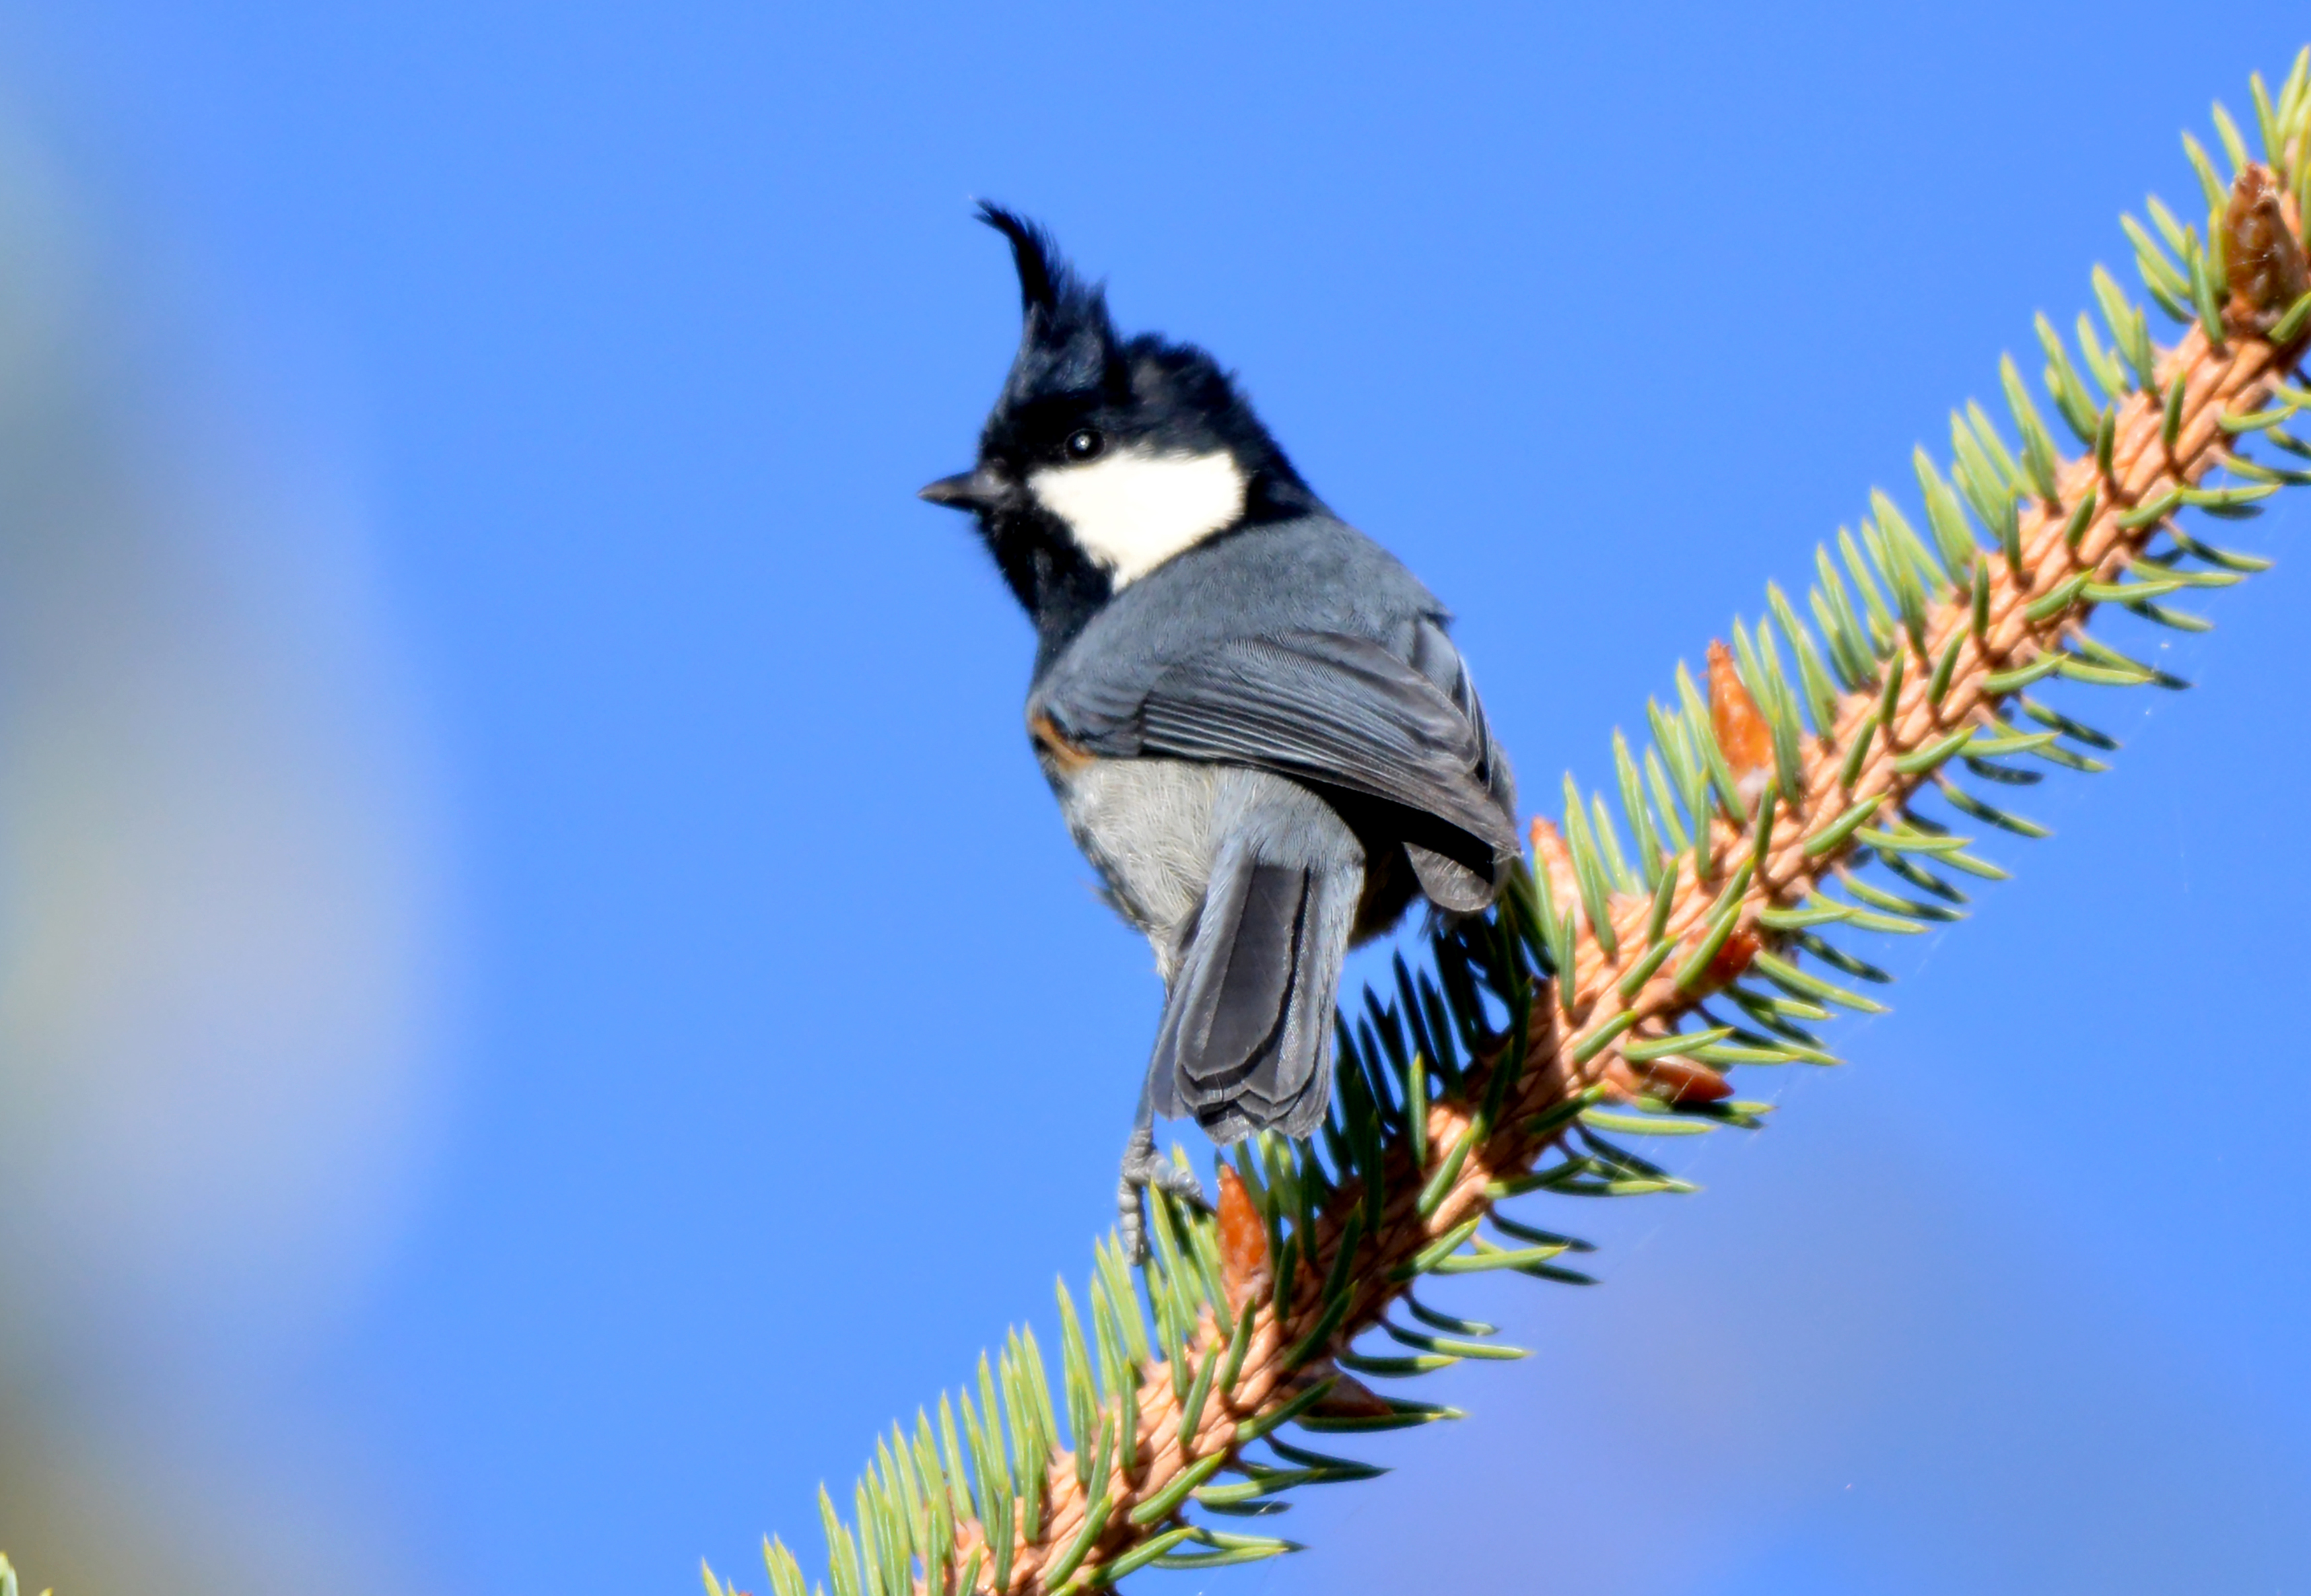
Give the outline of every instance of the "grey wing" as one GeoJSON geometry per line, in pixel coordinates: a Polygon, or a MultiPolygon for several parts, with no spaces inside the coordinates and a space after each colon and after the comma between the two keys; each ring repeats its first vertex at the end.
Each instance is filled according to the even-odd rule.
{"type": "MultiPolygon", "coordinates": [[[[1478,771],[1496,810],[1509,823],[1511,856],[1520,851],[1514,824],[1516,809],[1513,777],[1504,754],[1493,740],[1485,712],[1464,660],[1437,622],[1424,615],[1412,624],[1408,656],[1417,669],[1447,693],[1469,724],[1479,747],[1478,771]]],[[[1462,863],[1408,840],[1405,848],[1427,895],[1441,907],[1466,913],[1489,904],[1500,885],[1500,866],[1505,856],[1496,854],[1492,869],[1480,875],[1462,863]]]]}
{"type": "Polygon", "coordinates": [[[1093,752],[1183,758],[1251,766],[1377,799],[1444,824],[1408,839],[1408,852],[1432,897],[1445,908],[1469,910],[1489,902],[1501,862],[1519,850],[1507,774],[1457,654],[1435,623],[1422,619],[1409,640],[1413,661],[1367,638],[1333,632],[1304,632],[1222,642],[1173,665],[1150,684],[1129,721],[1082,737],[1093,752]]]}

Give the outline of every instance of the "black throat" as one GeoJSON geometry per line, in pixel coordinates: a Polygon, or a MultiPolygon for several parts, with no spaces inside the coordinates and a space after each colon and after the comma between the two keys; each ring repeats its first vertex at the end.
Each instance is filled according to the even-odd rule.
{"type": "Polygon", "coordinates": [[[1114,593],[1110,573],[1088,559],[1063,529],[1040,510],[1005,513],[983,529],[986,542],[1006,582],[1034,626],[1038,640],[1033,676],[1038,679],[1114,593]]]}

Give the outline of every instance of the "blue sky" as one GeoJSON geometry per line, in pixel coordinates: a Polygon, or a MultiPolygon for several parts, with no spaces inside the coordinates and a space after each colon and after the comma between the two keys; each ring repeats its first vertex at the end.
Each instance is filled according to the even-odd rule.
{"type": "MultiPolygon", "coordinates": [[[[1757,8],[933,7],[25,0],[4,15],[15,114],[66,174],[141,327],[126,360],[171,417],[231,414],[240,492],[301,506],[235,580],[300,560],[298,527],[328,522],[331,575],[281,589],[300,627],[362,637],[363,683],[316,720],[381,727],[397,844],[344,842],[408,888],[408,1153],[372,1172],[360,1267],[276,1342],[230,1303],[179,1376],[180,1467],[225,1480],[211,1534],[294,1511],[328,1576],[415,1575],[439,1590],[690,1590],[701,1555],[750,1581],[765,1530],[815,1550],[815,1484],[844,1493],[877,1427],[933,1397],[1088,1260],[1159,997],[1145,948],[1094,900],[1018,731],[1028,633],[958,519],[913,501],[920,482],[964,465],[1017,331],[1007,261],[966,202],[993,196],[1048,222],[1131,326],[1196,338],[1236,369],[1312,484],[1446,597],[1529,797],[1606,776],[1609,733],[1867,501],[2014,351],[2034,370],[2033,310],[2068,325],[2145,189],[2194,194],[2175,136],[2303,42],[2281,20],[2191,26],[2150,5],[1757,8]]],[[[2231,531],[2281,566],[2209,606],[2221,630],[2168,648],[2193,693],[2073,695],[2129,745],[2113,773],[2037,789],[2052,842],[1987,846],[2019,870],[1964,926],[1895,950],[1897,1013],[1841,1032],[1849,1069],[1749,1083],[1782,1104],[1769,1130],[1688,1156],[1705,1194],[1559,1217],[1605,1243],[1599,1291],[1466,1289],[1534,1358],[1432,1381],[1473,1417],[1375,1445],[1397,1474],[1295,1510],[1309,1554],[1212,1583],[1275,1592],[1568,1586],[1677,1593],[2294,1590],[2311,1581],[2311,1319],[2295,1095],[2311,1056],[2289,1000],[2302,987],[2303,506],[2231,531]]]]}

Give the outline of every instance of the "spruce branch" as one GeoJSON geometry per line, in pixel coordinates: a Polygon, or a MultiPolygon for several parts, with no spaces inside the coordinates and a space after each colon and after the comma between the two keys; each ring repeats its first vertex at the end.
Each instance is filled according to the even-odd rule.
{"type": "MultiPolygon", "coordinates": [[[[1853,531],[1820,548],[1805,611],[1772,586],[1763,617],[1710,647],[1703,677],[1679,665],[1672,703],[1648,704],[1648,746],[1614,734],[1615,793],[1584,795],[1568,776],[1562,822],[1534,819],[1532,860],[1491,915],[1432,929],[1419,971],[1398,955],[1392,988],[1339,1017],[1333,1114],[1308,1143],[1257,1137],[1220,1166],[1217,1214],[1200,1215],[1150,1190],[1153,1253],[1136,1276],[1112,1236],[1099,1243],[1084,1312],[1060,1283],[1058,1389],[1032,1331],[1016,1330],[971,1385],[880,1441],[845,1521],[822,1490],[832,1596],[1085,1592],[1146,1567],[1206,1568],[1298,1548],[1214,1523],[1277,1510],[1283,1491],[1380,1472],[1281,1439],[1286,1423],[1323,1435],[1405,1427],[1459,1415],[1374,1391],[1362,1378],[1408,1378],[1463,1359],[1523,1356],[1413,1295],[1419,1278],[1498,1269],[1585,1285],[1561,1260],[1588,1245],[1503,1210],[1522,1194],[1622,1197],[1693,1189],[1610,1138],[1756,1126],[1766,1106],[1733,1097],[1733,1066],[1836,1062],[1811,1028],[1836,1008],[1879,1010],[1855,986],[1889,979],[1829,935],[1916,932],[1964,914],[1956,876],[2002,878],[1956,826],[2047,834],[2004,805],[2051,766],[2093,772],[2116,744],[2041,699],[2042,684],[2183,687],[2089,630],[2111,606],[2186,632],[2208,625],[2167,600],[2239,581],[2268,563],[2204,542],[2179,515],[2243,520],[2311,471],[2248,458],[2252,440],[2311,460],[2311,445],[2285,430],[2311,400],[2298,369],[2311,329],[2302,220],[2311,203],[2311,48],[2274,96],[2252,80],[2261,162],[2219,103],[2213,117],[2231,177],[2187,134],[2184,144],[2209,206],[2203,233],[2155,198],[2123,222],[2148,297],[2185,329],[2170,347],[2152,344],[2146,314],[2100,266],[2071,348],[2042,315],[2043,395],[2079,448],[2064,451],[2010,355],[2000,377],[2015,443],[1978,403],[1953,414],[1949,470],[1918,449],[1919,522],[1880,491],[1853,531]]],[[[775,1539],[764,1550],[776,1596],[808,1596],[798,1562],[775,1539]]]]}

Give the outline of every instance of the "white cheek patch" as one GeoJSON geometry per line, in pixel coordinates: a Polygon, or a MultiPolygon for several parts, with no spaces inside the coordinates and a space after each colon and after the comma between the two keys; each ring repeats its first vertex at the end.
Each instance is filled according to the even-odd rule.
{"type": "Polygon", "coordinates": [[[1096,563],[1108,570],[1117,590],[1242,518],[1248,482],[1236,462],[1225,451],[1199,455],[1164,454],[1125,447],[1086,464],[1041,468],[1030,475],[1027,484],[1043,508],[1066,523],[1078,545],[1096,563]]]}

